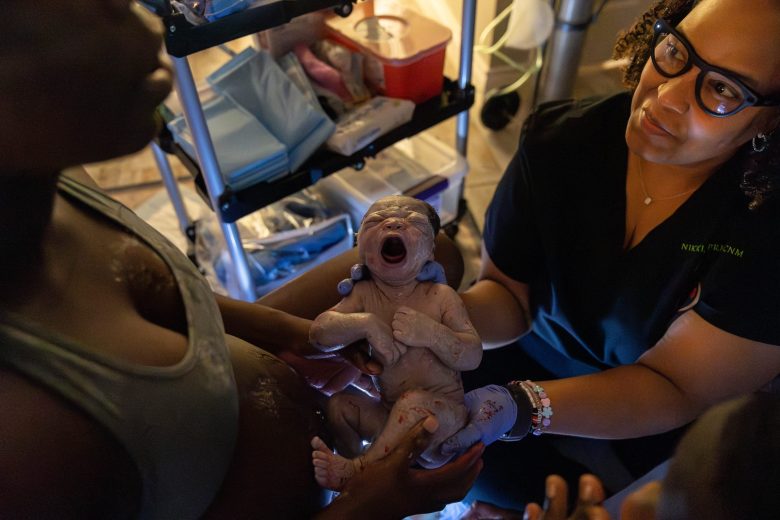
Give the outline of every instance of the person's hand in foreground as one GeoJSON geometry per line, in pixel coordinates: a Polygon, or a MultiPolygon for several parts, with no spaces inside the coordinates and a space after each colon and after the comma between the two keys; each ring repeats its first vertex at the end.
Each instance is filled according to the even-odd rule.
{"type": "MultiPolygon", "coordinates": [[[[566,482],[559,475],[549,475],[546,480],[546,497],[544,507],[536,503],[529,503],[523,512],[501,508],[490,503],[475,501],[467,512],[460,520],[611,520],[607,512],[600,504],[604,500],[605,494],[601,483],[595,475],[585,474],[580,477],[577,507],[568,515],[568,488],[566,482]]],[[[644,517],[624,516],[624,520],[649,520],[653,517],[644,517]]]]}
{"type": "Polygon", "coordinates": [[[490,385],[470,391],[465,394],[465,403],[469,413],[469,422],[464,428],[448,439],[441,445],[442,454],[450,454],[462,452],[470,446],[478,442],[488,445],[500,438],[514,426],[517,419],[517,405],[509,390],[502,386],[496,385],[490,385]]]}
{"type": "Polygon", "coordinates": [[[565,480],[556,474],[548,476],[545,484],[546,496],[544,508],[535,503],[528,504],[525,510],[524,519],[533,520],[610,520],[610,516],[601,505],[605,497],[603,486],[598,478],[590,474],[585,474],[580,477],[578,495],[576,508],[569,515],[567,511],[568,495],[568,489],[565,480]]]}
{"type": "Polygon", "coordinates": [[[414,514],[438,511],[444,508],[447,504],[459,501],[466,495],[483,466],[481,456],[486,446],[478,443],[457,459],[437,469],[419,469],[410,467],[429,444],[438,424],[435,418],[429,416],[417,424],[406,434],[401,443],[384,458],[368,465],[362,471],[351,478],[343,490],[328,508],[315,518],[322,520],[362,518],[383,519],[398,519],[414,514]]]}

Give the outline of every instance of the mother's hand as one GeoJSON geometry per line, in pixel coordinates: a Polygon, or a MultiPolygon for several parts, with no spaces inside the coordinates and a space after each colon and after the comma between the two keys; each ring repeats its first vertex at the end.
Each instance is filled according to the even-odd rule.
{"type": "Polygon", "coordinates": [[[427,417],[415,425],[404,437],[400,444],[383,459],[367,465],[362,472],[355,474],[332,504],[316,518],[321,520],[351,518],[396,519],[419,513],[438,511],[450,503],[460,501],[469,490],[482,468],[481,456],[485,445],[478,444],[453,461],[439,468],[430,470],[411,468],[412,464],[430,443],[433,433],[439,426],[434,417],[427,417]]]}
{"type": "Polygon", "coordinates": [[[382,365],[376,361],[370,359],[366,351],[367,347],[363,346],[358,342],[335,352],[303,357],[287,351],[282,352],[278,355],[296,370],[310,385],[326,395],[330,396],[343,390],[351,385],[374,397],[379,397],[379,393],[374,384],[371,377],[382,373],[382,365]]]}

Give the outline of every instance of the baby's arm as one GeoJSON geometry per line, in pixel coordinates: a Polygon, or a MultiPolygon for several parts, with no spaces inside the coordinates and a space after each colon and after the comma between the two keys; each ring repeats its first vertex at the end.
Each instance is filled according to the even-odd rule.
{"type": "Polygon", "coordinates": [[[470,321],[464,305],[455,291],[448,286],[437,284],[432,295],[439,300],[442,319],[441,324],[425,314],[405,306],[398,309],[393,320],[393,335],[395,339],[409,346],[429,348],[446,366],[459,371],[475,369],[480,363],[482,355],[482,346],[480,338],[470,321]]]}
{"type": "Polygon", "coordinates": [[[370,314],[362,312],[363,306],[360,297],[356,291],[343,299],[336,305],[329,310],[318,315],[313,322],[309,331],[309,340],[319,351],[328,352],[340,349],[347,345],[366,337],[366,323],[370,318],[370,314]]]}
{"type": "Polygon", "coordinates": [[[393,340],[392,329],[373,313],[362,312],[364,308],[361,296],[363,292],[358,288],[330,310],[319,315],[313,322],[309,332],[309,340],[314,347],[324,352],[329,352],[341,349],[345,346],[363,339],[367,340],[379,362],[386,366],[394,365],[406,351],[406,347],[397,343],[393,340]]]}

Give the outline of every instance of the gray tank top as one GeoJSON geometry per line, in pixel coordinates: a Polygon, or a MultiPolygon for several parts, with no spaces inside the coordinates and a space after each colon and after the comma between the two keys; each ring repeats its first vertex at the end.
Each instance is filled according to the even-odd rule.
{"type": "Polygon", "coordinates": [[[71,401],[108,429],[123,445],[135,462],[142,479],[143,492],[139,518],[147,519],[187,519],[201,517],[220,487],[232,457],[238,429],[238,398],[219,311],[208,285],[191,263],[179,250],[127,208],[94,190],[63,177],[59,185],[60,192],[103,214],[134,233],[161,257],[173,272],[185,306],[189,340],[187,353],[178,364],[166,367],[139,366],[87,350],[73,340],[61,336],[15,314],[0,313],[0,362],[39,382],[71,401]]]}

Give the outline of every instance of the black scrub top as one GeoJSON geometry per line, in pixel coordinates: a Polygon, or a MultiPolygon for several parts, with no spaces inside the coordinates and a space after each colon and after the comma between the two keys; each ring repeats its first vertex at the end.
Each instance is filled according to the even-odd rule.
{"type": "Polygon", "coordinates": [[[529,353],[557,377],[579,375],[633,362],[660,339],[674,319],[691,308],[715,327],[746,338],[780,346],[780,202],[771,199],[755,212],[748,209],[748,201],[739,188],[741,175],[734,159],[709,178],[678,210],[630,250],[623,250],[625,232],[627,148],[624,135],[630,109],[631,94],[623,93],[605,99],[558,102],[543,105],[526,123],[517,152],[499,184],[486,216],[484,241],[491,259],[503,273],[530,286],[533,324],[529,336],[538,347],[529,353]]]}

